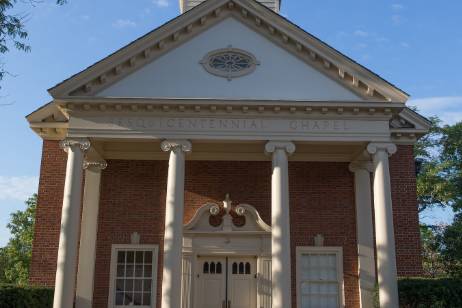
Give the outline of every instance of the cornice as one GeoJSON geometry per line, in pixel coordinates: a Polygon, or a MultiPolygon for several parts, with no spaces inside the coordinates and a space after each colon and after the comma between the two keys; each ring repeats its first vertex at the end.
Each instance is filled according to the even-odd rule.
{"type": "Polygon", "coordinates": [[[356,93],[365,100],[406,102],[408,96],[406,94],[332,48],[302,30],[275,13],[263,8],[261,4],[240,0],[222,0],[207,2],[175,19],[80,73],[49,90],[53,97],[58,98],[73,96],[92,96],[114,82],[144,66],[169,50],[176,47],[220,21],[229,16],[235,17],[281,46],[334,80],[356,93]]]}
{"type": "Polygon", "coordinates": [[[136,114],[140,115],[159,114],[179,114],[212,115],[216,116],[227,115],[280,116],[321,116],[326,117],[331,116],[380,118],[390,119],[398,115],[405,107],[400,103],[363,102],[289,101],[265,101],[243,100],[172,100],[162,99],[158,100],[152,99],[102,99],[80,98],[76,99],[57,100],[57,106],[68,116],[79,114],[102,114],[109,115],[136,114]]]}

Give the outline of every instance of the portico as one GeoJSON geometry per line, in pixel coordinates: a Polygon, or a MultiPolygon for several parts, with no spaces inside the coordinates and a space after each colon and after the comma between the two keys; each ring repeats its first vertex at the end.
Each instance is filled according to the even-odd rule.
{"type": "MultiPolygon", "coordinates": [[[[204,102],[192,105],[161,104],[115,104],[111,102],[95,104],[73,101],[71,103],[63,102],[59,104],[60,110],[65,110],[69,118],[68,137],[61,143],[69,146],[66,185],[69,197],[64,199],[60,246],[58,257],[57,279],[70,282],[77,278],[77,307],[91,307],[94,263],[99,185],[98,175],[106,164],[105,160],[118,159],[142,159],[169,160],[166,199],[165,230],[164,236],[162,278],[162,307],[193,307],[185,304],[190,292],[185,290],[184,256],[183,243],[185,234],[183,224],[185,160],[216,161],[272,161],[271,194],[271,244],[267,256],[271,263],[272,291],[272,307],[289,307],[292,301],[291,278],[290,202],[289,161],[351,162],[350,169],[355,174],[359,276],[362,308],[371,306],[375,272],[374,248],[377,250],[378,273],[382,307],[395,307],[397,301],[396,268],[388,156],[394,153],[402,138],[414,138],[410,135],[390,138],[390,121],[411,111],[389,104],[383,109],[376,103],[373,113],[370,106],[324,106],[298,103],[293,106],[247,104],[242,106],[204,102]],[[82,186],[72,184],[81,182],[83,165],[87,168],[83,205],[82,228],[79,227],[79,216],[69,212],[78,211],[82,186]],[[370,172],[373,172],[374,204],[377,246],[373,248],[372,210],[370,184],[370,172]],[[79,243],[79,228],[81,232],[78,273],[74,271],[79,243]],[[150,112],[139,116],[141,108],[150,112]],[[84,165],[84,155],[90,150],[92,146],[84,165]]],[[[73,285],[69,283],[56,290],[55,307],[64,307],[74,301],[73,285]]],[[[195,279],[185,286],[193,287],[195,279]]]]}

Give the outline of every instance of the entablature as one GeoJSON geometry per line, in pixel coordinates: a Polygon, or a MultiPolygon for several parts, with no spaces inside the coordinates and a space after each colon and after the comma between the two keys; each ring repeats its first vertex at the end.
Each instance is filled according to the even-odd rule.
{"type": "Polygon", "coordinates": [[[399,103],[370,102],[298,101],[184,99],[104,98],[73,98],[55,101],[46,108],[53,115],[59,112],[60,116],[50,116],[42,109],[28,116],[31,127],[43,138],[59,140],[65,137],[78,137],[128,139],[153,139],[176,138],[221,140],[270,140],[274,139],[298,141],[334,141],[343,142],[388,141],[392,138],[401,143],[411,143],[428,130],[429,121],[399,103]]]}

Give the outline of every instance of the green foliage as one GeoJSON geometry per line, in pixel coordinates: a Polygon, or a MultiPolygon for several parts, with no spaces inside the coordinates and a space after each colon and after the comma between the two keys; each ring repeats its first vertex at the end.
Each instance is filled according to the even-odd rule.
{"type": "Polygon", "coordinates": [[[434,278],[446,276],[447,271],[447,267],[443,259],[441,251],[442,250],[441,235],[443,228],[434,226],[420,225],[420,232],[421,236],[423,269],[425,273],[425,276],[434,278]]]}
{"type": "Polygon", "coordinates": [[[39,308],[51,308],[53,305],[53,296],[54,290],[50,288],[36,287],[22,287],[10,285],[0,285],[0,307],[5,308],[39,308]]]}
{"type": "Polygon", "coordinates": [[[37,203],[37,195],[35,194],[25,202],[27,206],[24,211],[18,211],[12,214],[10,223],[7,226],[9,229],[12,236],[9,241],[6,247],[0,249],[0,282],[21,285],[27,285],[29,276],[29,268],[32,252],[32,243],[33,239],[35,214],[37,203]]]}
{"type": "Polygon", "coordinates": [[[426,209],[437,206],[444,207],[452,207],[455,211],[462,210],[462,122],[451,126],[449,125],[441,126],[441,121],[434,116],[431,120],[433,124],[429,134],[419,140],[415,146],[415,155],[422,163],[417,179],[417,189],[420,212],[426,209]]]}
{"type": "Polygon", "coordinates": [[[400,307],[405,308],[451,308],[462,307],[462,280],[452,279],[434,279],[412,278],[410,279],[401,279],[399,282],[399,289],[400,307]]]}
{"type": "Polygon", "coordinates": [[[446,227],[442,233],[440,241],[441,249],[441,255],[445,265],[446,271],[449,275],[453,277],[462,278],[462,213],[458,213],[455,217],[453,224],[446,227]]]}

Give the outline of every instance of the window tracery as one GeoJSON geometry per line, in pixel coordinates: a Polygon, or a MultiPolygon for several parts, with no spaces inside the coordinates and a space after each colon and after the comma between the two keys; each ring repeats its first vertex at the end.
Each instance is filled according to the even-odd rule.
{"type": "Polygon", "coordinates": [[[209,52],[200,62],[206,71],[217,76],[226,78],[229,80],[243,76],[252,73],[256,68],[256,66],[260,64],[255,57],[255,56],[248,52],[237,48],[227,47],[229,48],[220,49],[209,52]]]}

